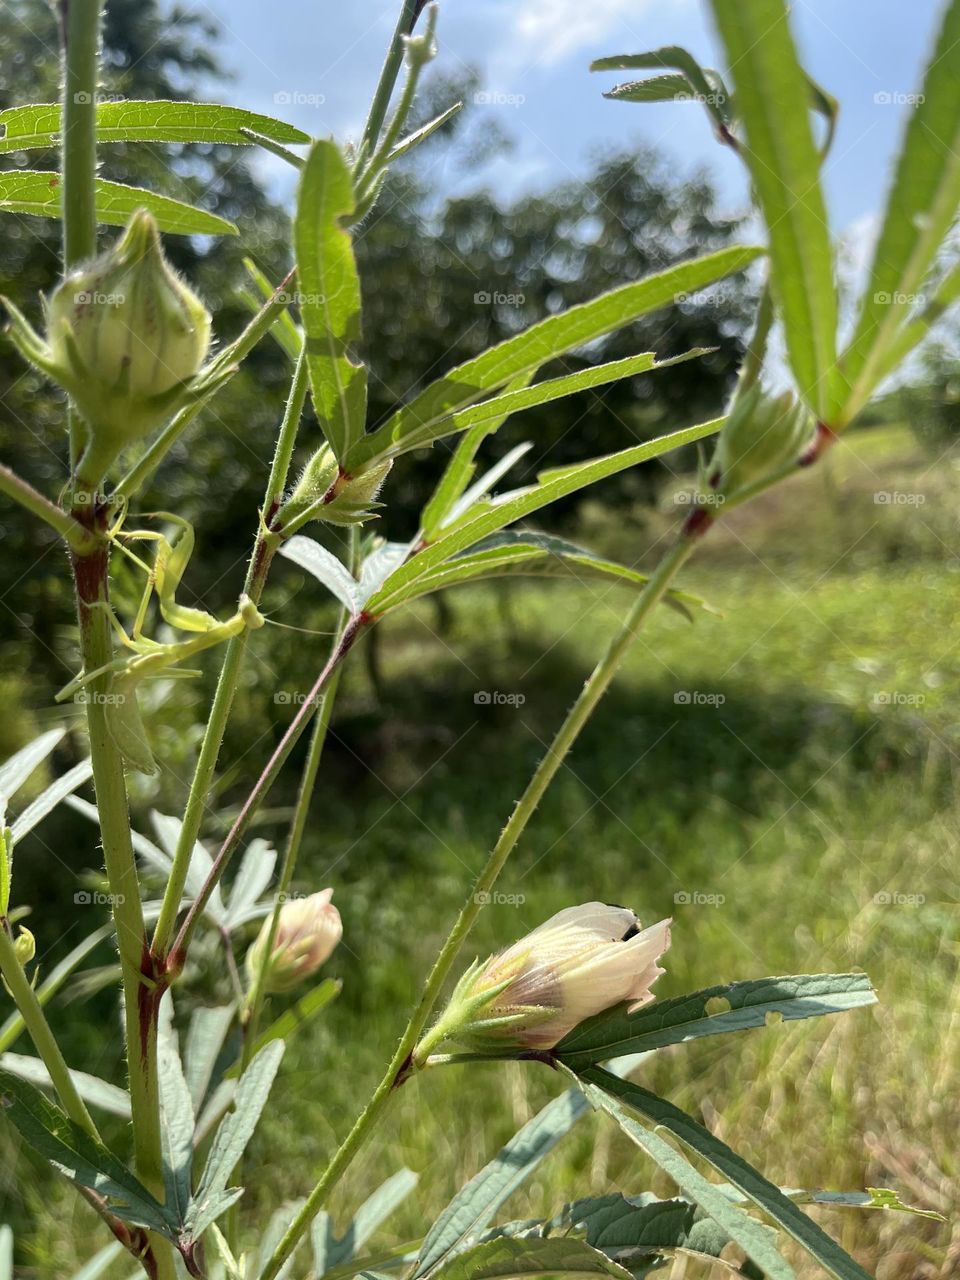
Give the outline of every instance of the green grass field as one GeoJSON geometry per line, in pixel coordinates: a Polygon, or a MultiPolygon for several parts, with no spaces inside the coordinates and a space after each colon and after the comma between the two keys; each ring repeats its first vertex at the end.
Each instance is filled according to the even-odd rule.
{"type": "MultiPolygon", "coordinates": [[[[683,581],[715,606],[691,624],[662,609],[534,820],[479,924],[466,960],[504,945],[565,905],[594,898],[631,904],[646,922],[671,914],[676,922],[661,997],[722,981],[780,973],[866,968],[882,996],[876,1009],[667,1049],[643,1065],[640,1079],[685,1107],[782,1185],[831,1188],[894,1187],[906,1201],[951,1215],[960,1185],[960,1024],[957,764],[960,747],[956,466],[921,453],[904,429],[877,429],[843,444],[827,469],[786,486],[714,531],[683,581]]],[[[282,1092],[288,1103],[260,1131],[252,1155],[270,1170],[260,1184],[261,1207],[305,1192],[383,1068],[432,956],[526,778],[626,605],[622,591],[516,583],[508,593],[477,589],[452,598],[453,620],[444,632],[429,601],[383,630],[380,693],[375,693],[359,656],[344,684],[298,887],[334,886],[347,933],[328,969],[344,980],[343,996],[288,1050],[282,1092]],[[523,696],[523,705],[476,703],[480,691],[523,696]]],[[[382,1240],[417,1238],[449,1196],[562,1083],[543,1067],[491,1065],[437,1069],[404,1088],[378,1144],[359,1159],[332,1206],[341,1217],[386,1175],[405,1163],[422,1174],[419,1186],[382,1240]]],[[[606,1190],[670,1192],[671,1186],[609,1127],[590,1118],[567,1139],[510,1209],[511,1218],[552,1213],[573,1196],[606,1190]]],[[[905,1215],[820,1211],[820,1220],[881,1280],[946,1280],[960,1269],[960,1227],[905,1215]]],[[[592,512],[593,532],[625,558],[652,546],[676,517],[669,490],[659,512],[633,527],[592,512]]],[[[44,1234],[59,1267],[89,1246],[89,1215],[54,1191],[58,1228],[44,1234]]],[[[690,1262],[672,1277],[709,1274],[690,1262]]],[[[797,1258],[802,1276],[820,1274],[797,1258]]]]}

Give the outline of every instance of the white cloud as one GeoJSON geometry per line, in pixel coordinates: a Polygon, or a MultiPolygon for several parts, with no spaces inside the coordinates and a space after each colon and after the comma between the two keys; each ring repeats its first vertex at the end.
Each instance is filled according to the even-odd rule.
{"type": "Polygon", "coordinates": [[[510,51],[515,61],[535,61],[544,66],[552,65],[582,48],[595,45],[613,32],[619,23],[629,20],[634,23],[651,5],[650,0],[520,0],[514,11],[510,51]]]}

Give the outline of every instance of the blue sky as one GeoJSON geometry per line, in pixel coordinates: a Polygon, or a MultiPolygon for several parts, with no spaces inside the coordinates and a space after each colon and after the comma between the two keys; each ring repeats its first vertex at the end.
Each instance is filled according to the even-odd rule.
{"type": "MultiPolygon", "coordinates": [[[[729,206],[743,205],[747,193],[738,163],[714,142],[701,110],[693,103],[640,106],[604,101],[600,92],[617,78],[587,73],[588,61],[603,54],[637,51],[668,43],[684,43],[706,62],[718,62],[719,56],[703,0],[443,0],[439,20],[440,66],[453,75],[469,64],[478,67],[491,100],[475,110],[490,113],[516,143],[509,156],[477,170],[466,179],[462,170],[440,168],[431,175],[439,190],[463,188],[465,181],[485,184],[507,198],[516,191],[583,174],[597,149],[642,139],[657,144],[679,168],[707,166],[729,206]]],[[[854,246],[880,208],[910,94],[914,93],[939,20],[941,0],[794,0],[793,17],[803,54],[812,73],[842,100],[841,125],[824,181],[835,229],[852,236],[854,246]]],[[[357,136],[396,15],[399,0],[366,0],[350,5],[323,0],[216,0],[203,4],[190,0],[186,6],[216,19],[224,30],[219,56],[237,78],[216,92],[226,100],[289,119],[314,135],[357,136]]],[[[284,182],[272,159],[264,164],[276,184],[284,182]]]]}

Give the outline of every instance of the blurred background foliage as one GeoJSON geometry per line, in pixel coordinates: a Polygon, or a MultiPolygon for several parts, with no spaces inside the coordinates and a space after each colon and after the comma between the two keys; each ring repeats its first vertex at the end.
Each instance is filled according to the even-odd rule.
{"type": "MultiPolygon", "coordinates": [[[[867,967],[881,988],[880,1011],[743,1038],[734,1051],[707,1043],[659,1055],[649,1078],[779,1180],[801,1186],[895,1185],[905,1198],[944,1212],[957,1202],[960,1035],[957,927],[958,575],[955,363],[947,346],[931,349],[909,386],[888,394],[824,468],[746,508],[711,534],[686,583],[719,606],[694,624],[658,616],[538,817],[475,937],[478,953],[498,947],[577,898],[629,901],[645,919],[675,913],[677,926],[662,994],[770,972],[867,967]],[[876,901],[884,893],[924,898],[912,907],[876,901]],[[722,896],[718,907],[674,897],[722,896]]],[[[422,974],[484,853],[624,604],[617,591],[517,584],[430,600],[385,625],[348,665],[301,865],[300,889],[334,884],[347,935],[329,968],[346,982],[341,1000],[290,1049],[284,1084],[287,1100],[256,1141],[268,1178],[247,1197],[250,1217],[303,1190],[390,1051],[422,974]],[[523,705],[476,705],[478,692],[522,694],[523,705]]],[[[737,236],[739,222],[718,212],[706,176],[677,177],[653,150],[599,156],[589,177],[502,205],[493,192],[448,201],[428,183],[433,164],[505,145],[466,112],[391,177],[380,203],[358,233],[373,421],[447,368],[546,313],[737,236]]],[[[711,357],[524,415],[490,442],[490,462],[522,439],[535,441],[516,479],[718,413],[740,358],[752,292],[728,283],[563,362],[568,369],[650,348],[665,357],[698,345],[717,348],[711,357]]],[[[167,462],[138,506],[175,511],[196,523],[199,543],[182,599],[226,615],[242,579],[288,373],[280,349],[266,341],[167,462]]],[[[399,1162],[423,1172],[420,1190],[394,1224],[394,1239],[411,1238],[450,1193],[556,1086],[545,1074],[491,1068],[416,1082],[402,1102],[385,1148],[362,1159],[337,1198],[341,1213],[399,1162]]],[[[84,752],[78,710],[51,704],[77,663],[68,572],[60,549],[7,503],[0,507],[0,759],[65,714],[78,728],[53,765],[61,770],[84,752]]],[[[212,242],[170,238],[167,251],[209,300],[222,341],[243,326],[244,254],[277,281],[289,266],[286,214],[267,199],[246,154],[226,147],[112,147],[102,155],[105,175],[187,196],[238,222],[242,236],[212,242]]],[[[334,614],[317,584],[280,562],[264,599],[273,625],[258,634],[230,727],[205,836],[217,839],[324,658],[334,614]]],[[[104,92],[133,97],[197,96],[219,74],[214,31],[189,12],[163,16],[153,0],[110,0],[104,92]]],[[[548,514],[551,526],[632,563],[648,563],[682,511],[695,458],[670,456],[548,514]]],[[[42,972],[102,918],[72,895],[100,869],[92,827],[63,807],[18,852],[15,900],[32,904],[42,972]]],[[[24,1275],[62,1276],[95,1248],[96,1221],[0,1131],[0,1211],[18,1228],[24,1275]]],[[[132,781],[136,821],[181,808],[217,669],[214,653],[196,682],[154,682],[143,695],[162,775],[132,781]]],[[[62,401],[0,343],[0,456],[53,496],[65,482],[62,401]]],[[[881,1280],[948,1280],[960,1263],[958,1229],[912,1219],[822,1215],[881,1280]]],[[[552,1213],[571,1190],[647,1190],[650,1172],[611,1133],[584,1126],[514,1205],[515,1215],[552,1213]]],[[[56,97],[56,30],[42,0],[7,0],[0,36],[0,107],[56,97]]],[[[114,995],[92,977],[53,1009],[71,1061],[122,1080],[114,995]]],[[[38,318],[40,294],[55,281],[59,228],[50,221],[7,217],[0,228],[0,286],[38,318]]],[[[384,533],[407,537],[447,454],[441,447],[403,460],[389,479],[384,533]]],[[[228,998],[218,939],[210,937],[187,973],[183,1002],[228,998]]],[[[299,752],[279,781],[256,832],[280,841],[296,785],[299,752]]],[[[423,116],[474,87],[434,82],[423,116]]],[[[114,586],[123,613],[141,585],[120,569],[114,586]]],[[[54,156],[7,159],[11,163],[54,165],[54,156]]],[[[307,424],[302,459],[318,441],[307,424]]]]}

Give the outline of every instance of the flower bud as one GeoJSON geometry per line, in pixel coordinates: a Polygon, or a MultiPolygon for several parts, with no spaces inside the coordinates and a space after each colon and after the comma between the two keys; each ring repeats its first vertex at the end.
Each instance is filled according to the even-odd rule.
{"type": "Polygon", "coordinates": [[[365,471],[352,475],[342,472],[329,445],[324,444],[314,454],[305,467],[296,487],[284,508],[282,522],[285,526],[322,499],[327,498],[326,502],[315,510],[312,517],[329,523],[345,525],[361,523],[373,516],[372,506],[392,466],[392,460],[379,462],[365,471]]]}
{"type": "Polygon", "coordinates": [[[655,963],[670,945],[670,920],[664,920],[642,931],[637,916],[627,908],[594,902],[562,910],[524,938],[482,964],[473,966],[460,982],[436,1030],[480,1052],[508,1047],[538,1050],[551,1048],[583,1020],[623,1002],[630,1002],[631,1011],[652,999],[650,988],[663,971],[655,963]]]}
{"type": "Polygon", "coordinates": [[[166,262],[154,217],[139,209],[116,244],[97,259],[70,272],[49,298],[47,309],[49,370],[69,393],[89,429],[88,457],[81,471],[87,479],[99,480],[121,449],[166,421],[179,406],[185,384],[197,374],[210,347],[211,319],[203,304],[166,262]]]}
{"type": "Polygon", "coordinates": [[[814,423],[810,414],[789,391],[775,397],[768,396],[757,383],[735,400],[719,436],[717,447],[709,472],[709,487],[726,497],[770,476],[799,457],[813,432],[814,423]]]}
{"type": "Polygon", "coordinates": [[[35,958],[36,946],[34,935],[27,929],[21,925],[14,943],[14,948],[17,959],[23,968],[35,958]]]}
{"type": "MultiPolygon", "coordinates": [[[[277,928],[263,980],[263,990],[268,993],[285,993],[294,989],[318,970],[330,956],[342,937],[342,925],[339,913],[332,903],[333,888],[329,888],[304,898],[287,902],[281,907],[277,928]]],[[[252,984],[256,983],[264,964],[265,952],[269,942],[271,921],[268,917],[247,953],[246,962],[248,976],[252,984]]]]}

